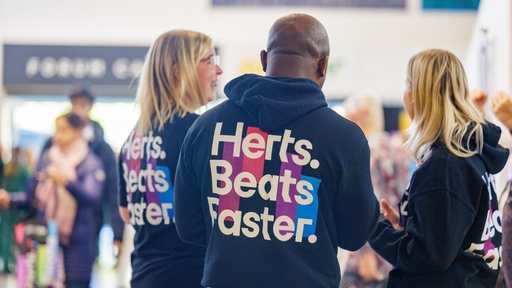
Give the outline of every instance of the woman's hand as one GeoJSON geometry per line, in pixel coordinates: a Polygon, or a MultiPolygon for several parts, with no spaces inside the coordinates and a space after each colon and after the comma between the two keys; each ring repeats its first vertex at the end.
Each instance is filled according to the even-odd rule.
{"type": "Polygon", "coordinates": [[[5,190],[4,189],[0,189],[0,208],[8,208],[10,205],[11,201],[11,197],[9,193],[5,190]]]}
{"type": "Polygon", "coordinates": [[[56,168],[51,166],[49,166],[47,170],[47,176],[56,184],[67,186],[68,184],[68,180],[62,172],[56,168]]]}
{"type": "Polygon", "coordinates": [[[403,228],[400,225],[400,218],[398,213],[392,208],[387,200],[381,200],[381,212],[383,212],[385,218],[386,218],[390,221],[394,228],[398,230],[403,228]]]}

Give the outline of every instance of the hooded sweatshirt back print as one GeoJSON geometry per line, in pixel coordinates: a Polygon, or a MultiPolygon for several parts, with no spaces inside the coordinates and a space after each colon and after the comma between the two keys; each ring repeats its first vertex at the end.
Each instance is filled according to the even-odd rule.
{"type": "Polygon", "coordinates": [[[328,108],[320,87],[308,78],[266,77],[248,74],[231,81],[225,89],[228,100],[200,116],[190,129],[185,138],[177,168],[175,190],[175,220],[179,235],[184,241],[208,247],[202,285],[208,287],[339,287],[340,271],[336,256],[337,246],[350,250],[356,250],[365,244],[372,232],[379,214],[378,203],[373,193],[369,168],[369,147],[362,131],[355,125],[328,108]]]}
{"type": "Polygon", "coordinates": [[[501,261],[501,244],[502,234],[500,215],[494,183],[493,175],[502,170],[508,158],[509,152],[498,144],[501,133],[500,128],[489,123],[483,126],[484,145],[482,153],[465,158],[454,156],[439,140],[434,144],[423,163],[412,176],[410,185],[399,204],[402,230],[395,230],[387,219],[381,217],[375,233],[370,241],[371,247],[395,267],[389,274],[388,287],[495,287],[501,261]]]}

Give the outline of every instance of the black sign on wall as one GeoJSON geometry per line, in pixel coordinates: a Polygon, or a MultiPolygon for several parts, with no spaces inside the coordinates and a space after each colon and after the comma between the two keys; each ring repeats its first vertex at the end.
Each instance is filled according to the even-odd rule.
{"type": "Polygon", "coordinates": [[[149,47],[103,46],[53,46],[31,45],[3,45],[4,57],[3,83],[9,94],[61,95],[68,95],[75,85],[85,82],[92,86],[93,91],[98,95],[107,96],[134,96],[136,88],[135,78],[139,75],[145,57],[149,47]]]}

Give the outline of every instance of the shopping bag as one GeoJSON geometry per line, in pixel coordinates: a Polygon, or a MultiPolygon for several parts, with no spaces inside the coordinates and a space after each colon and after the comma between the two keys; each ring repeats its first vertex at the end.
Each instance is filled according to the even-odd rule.
{"type": "Polygon", "coordinates": [[[16,273],[18,288],[52,287],[57,288],[64,287],[65,274],[62,249],[59,247],[58,232],[57,226],[54,220],[49,220],[46,224],[44,221],[32,220],[19,223],[15,228],[15,234],[19,255],[16,261],[17,272],[16,273]]]}

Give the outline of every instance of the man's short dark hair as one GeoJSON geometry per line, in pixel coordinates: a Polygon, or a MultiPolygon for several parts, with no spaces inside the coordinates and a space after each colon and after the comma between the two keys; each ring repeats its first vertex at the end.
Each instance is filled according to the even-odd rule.
{"type": "Polygon", "coordinates": [[[81,97],[83,97],[89,100],[91,103],[95,101],[94,100],[95,97],[88,89],[81,87],[77,89],[69,96],[71,100],[81,97]]]}

